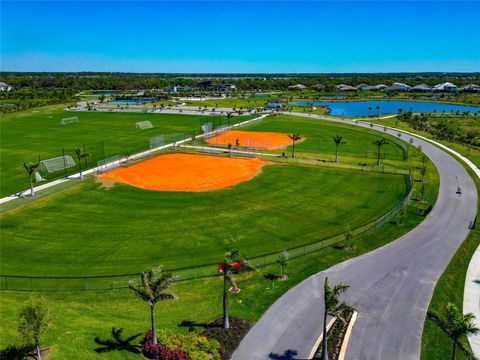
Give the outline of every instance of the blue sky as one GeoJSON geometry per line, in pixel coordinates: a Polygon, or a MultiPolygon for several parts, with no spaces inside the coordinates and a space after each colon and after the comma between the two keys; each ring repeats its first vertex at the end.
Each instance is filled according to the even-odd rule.
{"type": "Polygon", "coordinates": [[[480,17],[480,2],[397,2],[391,1],[369,2],[292,2],[200,1],[194,2],[114,1],[96,2],[52,1],[34,2],[1,0],[1,71],[115,71],[138,72],[387,72],[414,71],[480,71],[480,39],[477,21],[480,17]]]}

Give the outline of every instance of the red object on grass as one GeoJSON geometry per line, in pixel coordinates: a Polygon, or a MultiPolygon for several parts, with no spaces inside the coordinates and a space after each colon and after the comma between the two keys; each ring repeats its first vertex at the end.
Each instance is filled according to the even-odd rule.
{"type": "MultiPolygon", "coordinates": [[[[232,262],[232,267],[236,268],[240,268],[242,265],[242,263],[238,261],[234,262],[232,262]]],[[[223,263],[221,263],[218,267],[218,271],[221,273],[225,272],[224,271],[225,264],[223,263]]]]}

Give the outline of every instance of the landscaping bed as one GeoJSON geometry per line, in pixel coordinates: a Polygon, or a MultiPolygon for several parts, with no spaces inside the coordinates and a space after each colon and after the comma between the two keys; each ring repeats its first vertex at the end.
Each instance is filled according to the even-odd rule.
{"type": "MultiPolygon", "coordinates": [[[[353,314],[353,311],[345,311],[343,315],[345,322],[338,319],[336,319],[334,323],[327,333],[328,355],[329,360],[337,360],[339,357],[344,338],[349,324],[353,314]]],[[[320,344],[313,358],[314,359],[321,359],[322,345],[320,344]]]]}
{"type": "Polygon", "coordinates": [[[209,323],[207,328],[203,331],[202,335],[208,338],[217,340],[220,344],[222,349],[221,352],[221,360],[229,360],[234,351],[239,345],[244,336],[246,335],[253,325],[254,323],[234,317],[230,319],[230,329],[223,329],[223,319],[221,318],[215,320],[209,323]]]}

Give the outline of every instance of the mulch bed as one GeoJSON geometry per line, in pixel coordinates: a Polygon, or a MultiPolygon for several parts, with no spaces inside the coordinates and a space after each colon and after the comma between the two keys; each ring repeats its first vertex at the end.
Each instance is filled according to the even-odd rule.
{"type": "MultiPolygon", "coordinates": [[[[328,350],[328,354],[329,360],[337,360],[339,356],[348,325],[350,321],[354,311],[347,311],[344,315],[345,323],[337,319],[332,326],[328,332],[327,336],[328,350]]],[[[322,347],[321,343],[315,354],[313,360],[317,360],[321,358],[322,347]]]]}
{"type": "Polygon", "coordinates": [[[246,335],[253,325],[251,322],[233,317],[234,318],[230,318],[230,329],[223,329],[223,319],[221,318],[215,320],[209,323],[207,327],[201,334],[211,339],[216,339],[220,343],[222,348],[221,359],[226,360],[230,359],[234,351],[238,346],[245,335],[246,335]]]}

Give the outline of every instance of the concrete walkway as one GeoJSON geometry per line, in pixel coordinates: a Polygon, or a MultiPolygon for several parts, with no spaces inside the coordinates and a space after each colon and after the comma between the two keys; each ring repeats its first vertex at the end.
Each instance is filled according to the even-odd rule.
{"type": "MultiPolygon", "coordinates": [[[[285,354],[297,353],[291,359],[307,358],[322,330],[323,312],[323,281],[327,275],[332,283],[345,282],[351,285],[345,299],[355,306],[359,314],[349,342],[345,359],[360,360],[377,360],[418,359],[420,355],[423,326],[427,311],[435,285],[456,251],[469,234],[468,225],[475,218],[477,210],[477,190],[469,174],[457,160],[427,140],[410,133],[416,146],[420,145],[439,171],[440,181],[439,195],[434,209],[420,225],[400,238],[379,249],[336,265],[307,279],[286,293],[272,305],[242,341],[232,358],[237,360],[277,358],[285,354]],[[461,195],[456,194],[457,182],[462,191],[461,195]]],[[[372,129],[369,124],[345,120],[340,122],[372,129]]],[[[388,128],[387,133],[394,136],[403,131],[388,128]]],[[[309,115],[312,121],[326,119],[320,116],[309,115]]],[[[384,126],[375,126],[373,130],[384,132],[384,126]]]]}
{"type": "MultiPolygon", "coordinates": [[[[464,292],[463,313],[473,313],[476,318],[475,320],[476,326],[480,328],[480,247],[478,247],[471,260],[467,272],[464,292]]],[[[480,358],[480,334],[468,338],[472,349],[472,350],[476,357],[480,358]]]]}

